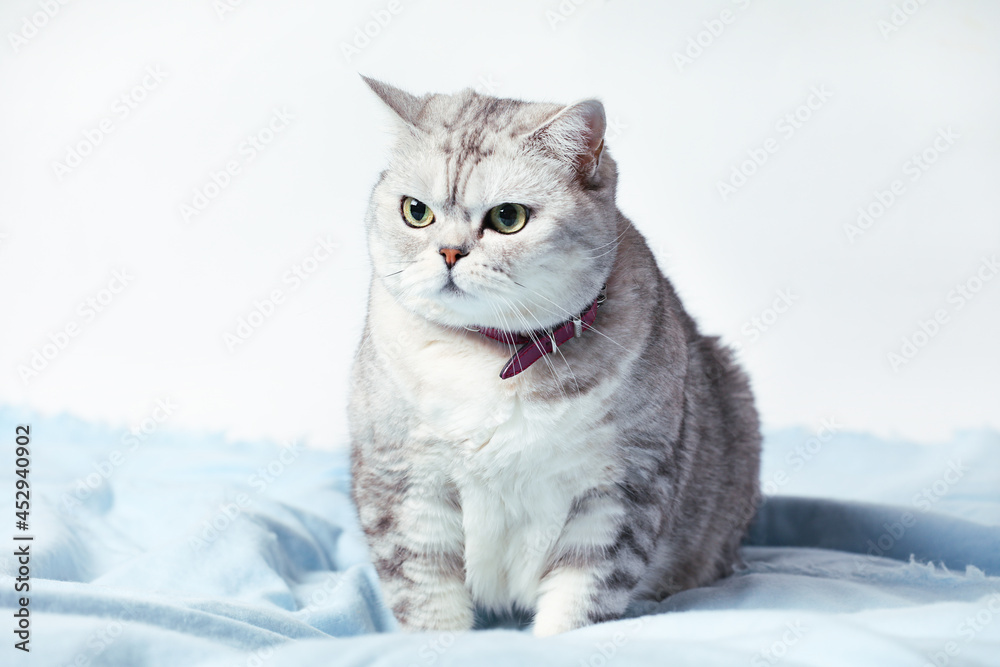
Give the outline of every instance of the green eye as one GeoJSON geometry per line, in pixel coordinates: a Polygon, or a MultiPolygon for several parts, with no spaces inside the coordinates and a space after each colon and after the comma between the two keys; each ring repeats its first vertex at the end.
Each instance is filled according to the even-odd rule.
{"type": "Polygon", "coordinates": [[[506,234],[511,234],[520,231],[525,225],[528,219],[528,210],[522,205],[514,203],[505,203],[492,208],[488,215],[488,221],[492,228],[499,232],[506,234]]]}
{"type": "Polygon", "coordinates": [[[412,197],[405,197],[402,202],[402,215],[407,225],[418,228],[425,227],[431,224],[434,220],[434,214],[428,206],[422,202],[412,197]]]}

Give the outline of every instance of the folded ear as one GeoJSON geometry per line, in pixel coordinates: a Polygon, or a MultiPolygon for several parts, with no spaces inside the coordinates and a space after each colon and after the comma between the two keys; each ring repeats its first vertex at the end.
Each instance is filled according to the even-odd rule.
{"type": "Polygon", "coordinates": [[[532,140],[541,142],[559,157],[571,163],[584,179],[590,180],[594,177],[599,164],[604,145],[604,135],[606,128],[606,118],[602,103],[597,100],[586,100],[566,107],[530,134],[532,140]]]}
{"type": "Polygon", "coordinates": [[[360,75],[365,82],[400,119],[413,127],[417,126],[416,120],[426,101],[427,96],[417,97],[393,86],[366,76],[360,75]]]}

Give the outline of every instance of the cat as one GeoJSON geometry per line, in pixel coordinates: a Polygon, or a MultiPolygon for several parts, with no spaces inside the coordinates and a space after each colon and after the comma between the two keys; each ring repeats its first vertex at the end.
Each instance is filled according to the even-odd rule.
{"type": "Polygon", "coordinates": [[[373,189],[365,221],[372,273],[365,330],[352,369],[350,403],[352,493],[386,600],[403,630],[455,631],[473,628],[475,608],[503,613],[519,610],[533,615],[532,633],[547,636],[618,618],[632,601],[655,599],[715,581],[740,564],[739,546],[759,495],[760,430],[749,381],[718,339],[701,335],[640,234],[615,206],[617,167],[604,145],[605,111],[596,99],[565,105],[502,99],[474,92],[415,96],[388,84],[364,78],[392,112],[397,132],[389,162],[373,189]]]}

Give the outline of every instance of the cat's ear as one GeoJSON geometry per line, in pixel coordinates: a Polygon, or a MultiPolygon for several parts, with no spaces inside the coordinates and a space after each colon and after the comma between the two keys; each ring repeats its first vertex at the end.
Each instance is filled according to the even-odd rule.
{"type": "Polygon", "coordinates": [[[581,176],[586,180],[593,179],[599,166],[604,146],[604,135],[606,128],[606,117],[602,103],[597,100],[586,100],[566,107],[544,123],[530,134],[531,140],[543,143],[558,156],[571,162],[581,176]]]}
{"type": "Polygon", "coordinates": [[[426,101],[426,96],[418,97],[385,83],[369,77],[360,75],[365,82],[399,118],[412,127],[417,128],[417,119],[426,101]]]}

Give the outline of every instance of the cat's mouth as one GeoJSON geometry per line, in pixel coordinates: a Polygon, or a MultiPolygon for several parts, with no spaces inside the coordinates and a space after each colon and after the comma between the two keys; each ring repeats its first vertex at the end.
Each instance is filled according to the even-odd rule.
{"type": "Polygon", "coordinates": [[[455,296],[463,296],[467,293],[459,287],[455,282],[451,274],[449,273],[445,282],[440,291],[444,294],[455,296]]]}

